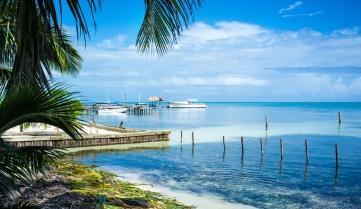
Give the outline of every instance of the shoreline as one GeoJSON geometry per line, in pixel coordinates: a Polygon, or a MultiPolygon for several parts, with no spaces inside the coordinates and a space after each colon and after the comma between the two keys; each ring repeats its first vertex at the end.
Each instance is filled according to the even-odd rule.
{"type": "MultiPolygon", "coordinates": [[[[163,196],[173,198],[182,203],[187,205],[191,205],[198,209],[220,208],[235,209],[251,209],[255,207],[246,205],[239,203],[230,203],[224,200],[218,196],[210,194],[199,194],[182,190],[174,190],[165,186],[157,185],[152,184],[142,179],[140,174],[136,172],[128,172],[124,170],[114,170],[108,167],[101,167],[100,165],[99,169],[103,171],[109,172],[115,174],[117,179],[134,185],[142,190],[159,193],[163,196]]],[[[104,146],[100,146],[77,148],[68,148],[67,151],[68,154],[73,154],[90,151],[102,151],[121,150],[144,149],[155,149],[166,148],[170,146],[169,142],[147,142],[149,143],[130,144],[114,145],[104,146]]]]}
{"type": "Polygon", "coordinates": [[[135,185],[139,188],[143,190],[159,193],[168,197],[174,198],[179,201],[185,204],[193,206],[198,209],[220,208],[235,209],[254,209],[255,207],[239,203],[231,203],[224,200],[220,197],[215,195],[209,194],[199,194],[187,191],[176,189],[172,189],[168,187],[154,184],[152,184],[143,179],[139,173],[135,172],[128,172],[124,170],[113,170],[106,167],[99,167],[103,170],[106,170],[117,175],[120,180],[129,182],[135,185]]]}
{"type": "Polygon", "coordinates": [[[21,204],[31,203],[36,208],[50,209],[55,208],[89,209],[104,208],[109,208],[114,209],[119,208],[142,208],[189,209],[195,207],[186,205],[173,198],[168,197],[157,192],[147,191],[136,186],[128,181],[122,181],[114,174],[96,167],[78,163],[71,161],[58,161],[45,176],[38,177],[35,181],[25,185],[19,185],[21,193],[17,193],[12,200],[8,198],[0,197],[0,208],[17,208],[21,204]]]}

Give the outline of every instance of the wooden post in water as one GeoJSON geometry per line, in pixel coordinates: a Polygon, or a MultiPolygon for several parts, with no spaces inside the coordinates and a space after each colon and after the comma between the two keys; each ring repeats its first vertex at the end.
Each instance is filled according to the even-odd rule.
{"type": "Polygon", "coordinates": [[[265,129],[267,132],[268,128],[268,120],[266,115],[264,116],[265,118],[265,129]]]}
{"type": "Polygon", "coordinates": [[[282,139],[280,139],[280,152],[281,160],[283,160],[283,148],[282,139]]]}
{"type": "Polygon", "coordinates": [[[260,139],[260,143],[261,155],[263,155],[263,142],[261,137],[260,139]]]}
{"type": "Polygon", "coordinates": [[[182,145],[182,140],[183,134],[182,129],[180,135],[181,143],[182,145]]]}
{"type": "Polygon", "coordinates": [[[308,150],[308,144],[306,139],[305,141],[305,149],[306,163],[308,164],[309,159],[308,150]]]}
{"type": "Polygon", "coordinates": [[[243,159],[244,151],[244,139],[242,135],[241,140],[241,153],[242,151],[241,155],[242,153],[242,157],[243,159]]]}
{"type": "Polygon", "coordinates": [[[338,122],[340,126],[342,122],[342,116],[341,112],[338,112],[338,122]]]}
{"type": "Polygon", "coordinates": [[[192,147],[194,147],[194,132],[192,130],[192,147]]]}
{"type": "Polygon", "coordinates": [[[339,145],[335,144],[335,153],[336,165],[336,169],[338,169],[339,165],[338,152],[338,146],[339,145]]]}
{"type": "Polygon", "coordinates": [[[225,137],[223,135],[223,143],[224,153],[226,149],[225,141],[225,137]]]}

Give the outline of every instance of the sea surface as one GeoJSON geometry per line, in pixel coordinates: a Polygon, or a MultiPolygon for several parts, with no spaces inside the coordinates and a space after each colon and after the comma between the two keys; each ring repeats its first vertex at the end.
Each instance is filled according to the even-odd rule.
{"type": "Polygon", "coordinates": [[[227,203],[215,208],[228,208],[227,204],[231,204],[233,209],[248,206],[264,208],[361,208],[361,103],[248,103],[208,103],[208,109],[172,109],[164,108],[145,115],[136,115],[128,114],[87,116],[87,120],[92,118],[101,124],[118,125],[122,120],[126,127],[145,129],[168,129],[172,131],[169,146],[155,149],[136,149],[124,151],[94,151],[81,153],[74,158],[86,164],[93,164],[127,177],[134,176],[144,182],[170,190],[218,200],[227,203]],[[307,164],[305,153],[305,140],[307,140],[309,152],[309,159],[307,164]],[[337,168],[335,152],[338,145],[339,163],[337,168]],[[242,156],[241,140],[242,136],[244,140],[244,151],[242,156]],[[191,143],[191,132],[194,132],[194,148],[191,143]],[[338,123],[338,111],[342,116],[342,124],[338,123]],[[281,159],[280,140],[282,139],[283,157],[281,159]],[[265,115],[268,121],[268,131],[265,130],[265,115]],[[223,135],[225,140],[225,149],[222,141],[223,135]],[[180,136],[181,129],[183,134],[182,140],[180,136]],[[263,148],[261,153],[261,143],[263,148]]]}

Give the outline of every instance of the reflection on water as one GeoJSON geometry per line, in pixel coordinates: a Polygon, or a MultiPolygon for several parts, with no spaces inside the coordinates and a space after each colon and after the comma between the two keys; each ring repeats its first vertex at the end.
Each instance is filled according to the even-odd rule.
{"type": "MultiPolygon", "coordinates": [[[[234,137],[239,136],[245,136],[264,137],[265,133],[265,115],[267,116],[268,124],[268,135],[301,134],[347,135],[350,136],[361,136],[361,103],[208,103],[209,108],[177,109],[164,108],[147,115],[126,115],[126,117],[120,117],[117,115],[95,115],[93,116],[97,123],[113,125],[118,125],[122,120],[126,127],[146,129],[168,129],[177,131],[182,130],[188,131],[197,130],[197,135],[201,134],[203,139],[207,139],[213,136],[221,137],[222,135],[226,135],[234,137]],[[342,112],[343,121],[339,127],[338,118],[338,112],[342,112]]],[[[91,120],[92,116],[87,116],[87,119],[91,120]]]]}
{"type": "MultiPolygon", "coordinates": [[[[151,115],[139,116],[128,115],[125,125],[142,128],[162,129],[167,128],[173,130],[170,147],[159,149],[143,149],[123,151],[84,152],[80,155],[73,155],[74,159],[90,164],[94,164],[119,174],[135,173],[145,180],[153,184],[167,187],[176,190],[182,190],[200,194],[209,194],[216,195],[231,203],[239,203],[264,208],[360,208],[361,202],[361,149],[361,107],[359,103],[344,104],[334,103],[318,104],[304,104],[300,103],[287,105],[282,103],[261,104],[251,103],[246,105],[237,103],[232,105],[228,104],[212,104],[206,109],[201,111],[164,109],[151,115]],[[339,145],[339,167],[336,166],[335,151],[335,144],[339,145]],[[337,114],[339,110],[343,115],[343,123],[339,128],[337,114]],[[264,115],[268,116],[269,130],[265,132],[264,115]],[[192,146],[191,132],[195,135],[195,145],[192,146]],[[306,155],[306,150],[305,139],[308,146],[308,159],[306,155]],[[221,137],[225,135],[225,148],[221,137]],[[182,130],[182,145],[179,131],[182,130]],[[242,149],[241,136],[244,136],[242,149]],[[282,139],[282,147],[279,140],[282,139]],[[263,155],[261,151],[262,144],[263,155]]],[[[113,124],[118,119],[99,117],[95,119],[104,123],[113,124]]]]}
{"type": "Polygon", "coordinates": [[[174,189],[186,190],[196,193],[209,193],[219,195],[227,201],[234,203],[240,203],[265,208],[358,208],[361,203],[361,172],[360,168],[361,164],[361,138],[353,137],[323,136],[316,136],[291,135],[287,136],[270,137],[264,145],[264,154],[260,154],[260,142],[256,139],[248,138],[244,139],[244,154],[242,158],[240,141],[232,141],[226,142],[226,148],[224,152],[222,140],[217,143],[208,143],[196,144],[193,148],[191,144],[160,149],[146,149],[122,151],[100,152],[85,152],[73,158],[89,164],[94,164],[109,170],[121,173],[136,172],[147,181],[153,184],[165,186],[174,189]],[[335,143],[339,144],[340,150],[340,167],[336,170],[334,151],[335,143]],[[304,139],[309,138],[309,163],[305,161],[304,139]],[[284,152],[284,157],[280,158],[279,138],[283,138],[284,152]]]}

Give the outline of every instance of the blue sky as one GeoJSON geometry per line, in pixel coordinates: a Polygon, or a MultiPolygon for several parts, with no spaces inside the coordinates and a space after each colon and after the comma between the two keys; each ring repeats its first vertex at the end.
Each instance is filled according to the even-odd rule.
{"type": "MultiPolygon", "coordinates": [[[[361,101],[361,20],[360,16],[361,1],[353,0],[334,1],[318,0],[292,1],[288,0],[269,1],[261,0],[244,1],[234,0],[221,1],[217,0],[205,0],[189,30],[185,31],[178,44],[164,57],[148,59],[138,55],[134,47],[135,39],[143,17],[144,7],[142,0],[128,1],[105,0],[101,10],[96,14],[97,30],[93,28],[91,38],[86,48],[80,41],[77,46],[85,61],[81,72],[76,78],[56,76],[57,79],[71,83],[74,89],[81,92],[82,97],[90,101],[105,101],[108,93],[112,100],[121,101],[125,92],[130,100],[136,101],[139,93],[144,98],[155,95],[161,96],[168,100],[195,98],[204,101],[361,101]]],[[[69,13],[65,12],[63,18],[64,25],[73,33],[75,42],[74,23],[69,13]]]]}

